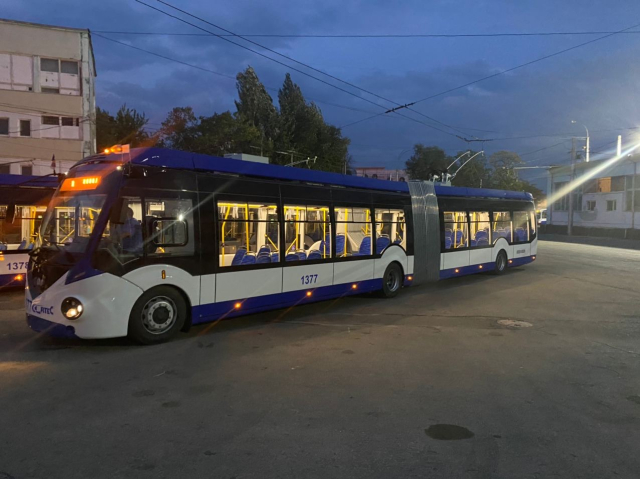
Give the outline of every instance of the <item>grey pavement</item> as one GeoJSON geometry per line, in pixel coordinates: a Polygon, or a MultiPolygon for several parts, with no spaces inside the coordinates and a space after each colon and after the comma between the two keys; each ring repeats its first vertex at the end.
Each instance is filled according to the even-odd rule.
{"type": "Polygon", "coordinates": [[[245,317],[196,328],[165,345],[140,347],[123,340],[95,341],[65,341],[39,337],[25,328],[20,292],[0,294],[0,478],[369,478],[422,477],[435,478],[637,478],[640,474],[640,251],[541,241],[537,262],[500,276],[478,275],[444,281],[431,286],[408,288],[393,300],[362,296],[245,317]]]}

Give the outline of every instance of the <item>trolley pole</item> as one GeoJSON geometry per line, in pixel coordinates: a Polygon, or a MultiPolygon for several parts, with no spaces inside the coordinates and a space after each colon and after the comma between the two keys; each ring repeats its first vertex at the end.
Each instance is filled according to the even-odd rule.
{"type": "MultiPolygon", "coordinates": [[[[570,236],[572,235],[573,220],[574,204],[574,197],[573,190],[569,190],[569,207],[568,216],[567,235],[570,236]]],[[[572,138],[571,159],[571,166],[570,183],[568,184],[573,185],[575,178],[576,151],[576,137],[572,138]]]]}

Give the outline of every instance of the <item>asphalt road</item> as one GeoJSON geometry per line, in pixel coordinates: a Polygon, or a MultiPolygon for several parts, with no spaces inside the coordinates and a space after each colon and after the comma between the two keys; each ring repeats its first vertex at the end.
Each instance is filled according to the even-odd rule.
{"type": "Polygon", "coordinates": [[[227,478],[399,478],[410,477],[453,478],[640,477],[640,252],[594,246],[541,242],[538,261],[502,276],[478,275],[405,290],[393,301],[363,296],[226,321],[213,326],[198,326],[169,344],[142,348],[121,340],[97,342],[65,341],[39,337],[25,328],[21,292],[0,294],[0,478],[165,478],[190,477],[227,478]],[[525,321],[531,327],[512,327],[503,320],[525,321]]]}

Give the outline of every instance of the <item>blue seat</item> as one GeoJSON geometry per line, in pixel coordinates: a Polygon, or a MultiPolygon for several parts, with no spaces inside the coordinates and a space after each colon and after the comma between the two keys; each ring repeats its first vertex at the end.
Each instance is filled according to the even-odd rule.
{"type": "Polygon", "coordinates": [[[489,241],[488,238],[481,238],[476,242],[476,246],[484,246],[489,245],[489,241]]]}
{"type": "Polygon", "coordinates": [[[290,261],[299,261],[299,257],[297,254],[293,253],[286,254],[285,261],[289,262],[290,261]]]}
{"type": "Polygon", "coordinates": [[[257,259],[255,254],[253,253],[246,253],[243,257],[240,264],[243,265],[251,264],[255,264],[257,259]]]}
{"type": "Polygon", "coordinates": [[[482,238],[488,238],[488,232],[484,230],[478,230],[475,235],[475,239],[476,241],[482,238]]]}
{"type": "Polygon", "coordinates": [[[371,255],[371,237],[369,236],[365,236],[367,237],[364,237],[360,245],[357,255],[371,255]]]}
{"type": "Polygon", "coordinates": [[[271,252],[270,246],[264,245],[262,246],[261,246],[258,252],[258,256],[265,254],[269,255],[271,252]]]}
{"type": "Polygon", "coordinates": [[[256,263],[260,264],[271,263],[271,257],[268,255],[258,255],[256,262],[256,263]]]}
{"type": "Polygon", "coordinates": [[[303,251],[299,251],[295,253],[301,261],[307,260],[307,254],[303,251]]]}
{"type": "Polygon", "coordinates": [[[32,250],[34,247],[35,243],[31,242],[27,247],[27,250],[32,250]]]}
{"type": "Polygon", "coordinates": [[[7,249],[7,245],[5,244],[0,244],[0,251],[6,251],[7,249]]]}
{"type": "Polygon", "coordinates": [[[275,252],[277,253],[272,253],[270,258],[272,263],[276,263],[279,262],[279,253],[275,252]]]}
{"type": "Polygon", "coordinates": [[[463,231],[459,230],[457,230],[455,234],[456,241],[455,241],[457,245],[464,243],[464,236],[463,231]]]}
{"type": "Polygon", "coordinates": [[[336,237],[336,256],[343,256],[345,252],[346,235],[342,234],[337,234],[336,237]]]}
{"type": "Polygon", "coordinates": [[[470,246],[473,247],[477,246],[477,244],[476,240],[473,240],[473,239],[469,242],[471,243],[470,246]]]}
{"type": "Polygon", "coordinates": [[[452,241],[451,237],[445,237],[445,249],[451,249],[453,245],[453,241],[452,241]]]}
{"type": "Polygon", "coordinates": [[[376,254],[381,254],[390,244],[390,240],[388,236],[384,235],[382,235],[376,239],[376,254]]]}
{"type": "Polygon", "coordinates": [[[241,248],[237,250],[231,263],[232,266],[241,264],[242,261],[247,252],[246,248],[241,248]]]}
{"type": "Polygon", "coordinates": [[[310,260],[315,260],[322,259],[322,255],[320,251],[318,250],[311,250],[308,255],[307,259],[310,260]]]}
{"type": "Polygon", "coordinates": [[[25,241],[27,240],[22,240],[22,241],[18,247],[18,250],[21,250],[26,249],[27,242],[25,241]]]}
{"type": "Polygon", "coordinates": [[[330,241],[322,241],[320,245],[320,251],[323,256],[330,256],[331,252],[330,241]]]}

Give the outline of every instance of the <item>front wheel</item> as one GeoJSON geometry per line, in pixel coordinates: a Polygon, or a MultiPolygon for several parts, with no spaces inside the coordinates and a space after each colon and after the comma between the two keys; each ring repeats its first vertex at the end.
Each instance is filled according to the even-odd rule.
{"type": "Polygon", "coordinates": [[[403,281],[403,273],[401,267],[396,263],[391,263],[386,269],[383,278],[383,285],[381,293],[382,297],[390,298],[395,297],[398,293],[402,285],[403,281]]]}
{"type": "Polygon", "coordinates": [[[187,314],[187,305],[181,294],[172,287],[162,286],[151,289],[144,293],[135,304],[130,315],[128,332],[130,337],[143,344],[151,344],[163,342],[168,340],[181,330],[185,323],[187,314]]]}
{"type": "Polygon", "coordinates": [[[498,274],[502,274],[506,271],[508,262],[507,255],[505,251],[501,250],[496,257],[494,273],[500,275],[498,274]]]}

